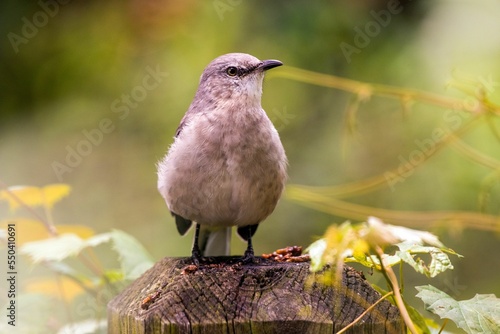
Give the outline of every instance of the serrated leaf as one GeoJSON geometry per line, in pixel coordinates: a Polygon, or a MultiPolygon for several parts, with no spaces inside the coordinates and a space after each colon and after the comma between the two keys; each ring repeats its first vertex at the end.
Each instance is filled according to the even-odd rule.
{"type": "Polygon", "coordinates": [[[454,299],[447,294],[430,285],[425,286],[417,286],[416,288],[419,292],[416,296],[424,302],[427,310],[438,315],[442,318],[447,318],[455,322],[456,325],[464,330],[468,333],[500,333],[500,300],[494,294],[482,295],[478,294],[471,299],[462,301],[458,301],[454,299]]]}
{"type": "Polygon", "coordinates": [[[60,261],[68,257],[78,255],[85,247],[93,247],[102,243],[110,240],[110,233],[104,233],[92,237],[85,240],[74,234],[64,234],[51,238],[39,241],[29,242],[20,247],[20,252],[31,257],[31,258],[34,263],[38,263],[44,261],[60,261]]]}
{"type": "Polygon", "coordinates": [[[431,258],[431,262],[429,266],[429,273],[430,277],[434,277],[443,272],[447,270],[451,270],[454,268],[447,254],[438,249],[435,249],[430,251],[431,258]]]}
{"type": "Polygon", "coordinates": [[[50,208],[57,202],[68,195],[71,189],[69,185],[65,184],[52,184],[41,188],[32,186],[16,186],[10,187],[5,190],[0,191],[0,200],[6,200],[8,203],[11,210],[16,210],[21,205],[20,201],[26,205],[31,207],[35,207],[45,205],[50,208]]]}
{"type": "Polygon", "coordinates": [[[71,188],[69,185],[65,184],[49,184],[51,185],[44,186],[42,189],[42,193],[44,197],[44,203],[50,208],[56,203],[62,199],[63,198],[69,195],[71,188]]]}
{"type": "Polygon", "coordinates": [[[426,244],[432,245],[436,247],[444,247],[442,243],[439,241],[438,237],[429,232],[412,229],[400,226],[392,225],[384,223],[383,221],[375,217],[369,217],[367,221],[367,229],[363,234],[366,239],[371,245],[375,245],[383,247],[401,242],[408,242],[421,245],[426,244]]]}
{"type": "Polygon", "coordinates": [[[447,254],[461,256],[443,245],[434,234],[426,232],[383,223],[379,218],[369,217],[368,222],[354,225],[348,221],[338,226],[334,225],[329,227],[323,238],[310,245],[306,250],[311,256],[311,271],[319,271],[325,264],[330,263],[338,267],[344,262],[356,262],[370,268],[381,270],[381,265],[378,257],[374,256],[369,251],[397,242],[396,246],[401,249],[393,255],[383,254],[384,266],[391,267],[404,261],[413,267],[418,272],[433,277],[453,267],[447,254]],[[431,261],[427,264],[423,259],[419,257],[420,253],[430,257],[431,261]],[[424,246],[425,242],[432,246],[424,246]]]}
{"type": "Polygon", "coordinates": [[[85,240],[85,247],[94,247],[106,242],[109,242],[112,238],[112,233],[108,233],[110,232],[106,233],[102,233],[97,235],[92,236],[92,237],[85,240]]]}
{"type": "Polygon", "coordinates": [[[151,256],[141,244],[132,236],[120,230],[113,230],[110,234],[113,241],[113,248],[119,255],[121,267],[126,279],[132,280],[137,278],[154,264],[151,256]]]}
{"type": "MultiPolygon", "coordinates": [[[[370,268],[374,268],[377,270],[381,270],[380,261],[376,256],[368,256],[364,255],[360,256],[347,257],[344,262],[358,263],[366,267],[370,268]]],[[[400,263],[402,259],[398,256],[394,255],[383,254],[383,259],[385,267],[391,267],[400,263]]]]}
{"type": "MultiPolygon", "coordinates": [[[[405,307],[407,310],[413,323],[418,331],[418,333],[425,334],[431,334],[429,327],[436,328],[440,327],[431,319],[423,317],[416,309],[409,305],[405,303],[405,307]]],[[[389,292],[374,284],[370,284],[380,295],[385,295],[389,292]]],[[[397,307],[398,306],[395,301],[393,295],[390,296],[385,299],[393,305],[397,307]]]]}
{"type": "Polygon", "coordinates": [[[395,253],[405,262],[414,268],[418,272],[424,274],[429,277],[434,277],[443,272],[454,268],[447,254],[440,248],[429,246],[423,246],[404,242],[397,245],[400,250],[395,253]],[[422,258],[418,256],[421,254],[427,254],[432,259],[428,265],[422,258]]]}
{"type": "Polygon", "coordinates": [[[21,253],[30,256],[33,262],[36,263],[43,261],[60,261],[70,256],[77,255],[84,246],[83,240],[74,234],[65,234],[39,241],[29,242],[23,245],[20,249],[21,253]]]}
{"type": "Polygon", "coordinates": [[[69,233],[46,239],[27,243],[20,247],[20,253],[30,256],[34,264],[44,261],[60,261],[72,256],[77,256],[85,247],[94,247],[103,243],[111,241],[113,242],[112,248],[119,254],[119,258],[122,270],[126,279],[133,279],[137,278],[145,271],[150,268],[153,264],[152,258],[142,245],[136,239],[122,231],[116,230],[109,233],[98,234],[87,239],[84,239],[74,234],[69,233]]]}

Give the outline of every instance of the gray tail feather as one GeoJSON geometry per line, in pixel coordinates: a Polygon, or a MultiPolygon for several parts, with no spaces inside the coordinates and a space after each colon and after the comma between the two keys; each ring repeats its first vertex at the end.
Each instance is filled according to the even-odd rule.
{"type": "Polygon", "coordinates": [[[206,229],[202,227],[200,231],[199,240],[199,245],[203,256],[226,256],[230,255],[231,231],[231,227],[226,227],[215,229],[206,229]]]}

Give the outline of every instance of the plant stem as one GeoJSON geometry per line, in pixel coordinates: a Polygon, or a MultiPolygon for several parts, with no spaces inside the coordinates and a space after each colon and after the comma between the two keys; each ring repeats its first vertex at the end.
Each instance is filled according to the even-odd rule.
{"type": "Polygon", "coordinates": [[[438,333],[439,334],[441,334],[443,331],[446,325],[447,324],[449,319],[445,318],[441,327],[438,333]]]}
{"type": "Polygon", "coordinates": [[[384,275],[386,279],[390,284],[394,293],[394,297],[396,304],[405,323],[408,328],[412,334],[419,334],[415,326],[412,321],[410,316],[405,306],[402,296],[400,292],[400,288],[395,274],[391,267],[385,266],[382,258],[383,254],[382,250],[379,246],[375,246],[375,252],[376,252],[381,264],[381,270],[384,275]]]}
{"type": "Polygon", "coordinates": [[[53,225],[43,217],[36,211],[31,207],[30,206],[25,204],[20,198],[11,191],[10,191],[8,187],[5,183],[0,180],[0,189],[2,189],[10,195],[18,204],[26,209],[36,217],[46,228],[51,236],[56,236],[59,234],[58,233],[54,225],[53,225]]]}

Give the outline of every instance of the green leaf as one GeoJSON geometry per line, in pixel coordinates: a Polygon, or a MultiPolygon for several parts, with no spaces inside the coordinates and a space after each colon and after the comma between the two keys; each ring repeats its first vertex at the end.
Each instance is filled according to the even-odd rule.
{"type": "Polygon", "coordinates": [[[120,230],[113,230],[111,233],[111,237],[113,241],[113,248],[119,255],[121,267],[126,279],[132,280],[137,278],[154,264],[151,256],[143,246],[132,236],[120,230]]]}
{"type": "Polygon", "coordinates": [[[58,236],[38,241],[28,242],[20,247],[20,252],[31,257],[31,258],[34,263],[38,263],[44,261],[60,261],[69,257],[78,255],[85,247],[93,247],[97,245],[110,240],[110,234],[108,233],[97,235],[87,239],[83,239],[74,234],[69,233],[67,234],[62,234],[58,236]]]}
{"type": "MultiPolygon", "coordinates": [[[[443,272],[449,269],[454,269],[448,256],[444,250],[440,248],[429,246],[423,246],[406,242],[404,242],[397,245],[400,250],[396,251],[396,255],[411,266],[418,272],[424,274],[429,277],[434,277],[443,272]],[[431,257],[431,261],[428,265],[423,259],[418,256],[421,254],[426,254],[431,257]]],[[[458,256],[462,255],[452,252],[458,256]]]]}
{"type": "MultiPolygon", "coordinates": [[[[360,225],[353,225],[348,221],[347,221],[339,225],[333,225],[328,228],[323,238],[310,245],[306,250],[311,256],[311,271],[316,271],[322,269],[327,264],[332,264],[337,268],[341,268],[344,261],[347,257],[364,257],[369,249],[368,245],[358,234],[360,225]]],[[[341,274],[339,270],[337,274],[341,274]]]]}
{"type": "Polygon", "coordinates": [[[424,317],[413,307],[405,303],[405,306],[411,319],[413,323],[421,334],[430,334],[431,332],[428,326],[429,321],[430,322],[432,323],[432,320],[424,317]]]}
{"type": "MultiPolygon", "coordinates": [[[[405,303],[406,308],[412,321],[417,328],[418,332],[422,334],[431,334],[429,327],[434,328],[440,328],[432,319],[423,317],[415,308],[405,303]]],[[[374,284],[370,284],[379,294],[384,295],[389,292],[374,284]]],[[[393,305],[397,307],[396,303],[393,296],[389,296],[386,300],[387,300],[393,305]]]]}
{"type": "Polygon", "coordinates": [[[44,261],[61,261],[69,257],[78,255],[85,247],[94,247],[106,242],[112,241],[114,250],[118,253],[122,271],[126,279],[136,279],[145,271],[150,268],[153,264],[152,258],[146,250],[136,239],[122,231],[114,230],[109,233],[99,234],[89,238],[83,239],[76,235],[70,233],[43,240],[25,243],[20,249],[20,253],[30,256],[34,263],[38,263],[44,261]]]}
{"type": "Polygon", "coordinates": [[[85,240],[85,247],[94,247],[106,242],[108,242],[113,238],[112,233],[101,233],[103,234],[98,234],[92,237],[85,240]]]}
{"type": "Polygon", "coordinates": [[[26,243],[20,248],[21,253],[30,256],[33,262],[36,263],[44,261],[60,261],[70,256],[77,255],[83,247],[83,240],[73,234],[64,234],[52,238],[26,243]]]}
{"type": "Polygon", "coordinates": [[[453,267],[447,254],[461,256],[443,245],[436,236],[428,232],[415,230],[403,227],[386,224],[376,217],[369,217],[367,223],[353,224],[347,221],[340,225],[334,225],[329,227],[322,239],[315,242],[306,249],[311,258],[311,271],[317,271],[323,268],[325,264],[329,263],[339,267],[345,262],[355,262],[367,267],[381,270],[381,265],[378,256],[373,256],[373,249],[394,244],[400,249],[392,255],[383,253],[382,257],[385,267],[391,267],[404,261],[414,268],[418,272],[424,274],[429,277],[433,277],[453,267]],[[431,258],[429,263],[420,258],[421,254],[431,258]],[[431,246],[424,246],[427,242],[431,246]]]}
{"type": "Polygon", "coordinates": [[[442,318],[447,318],[455,322],[458,327],[463,329],[468,333],[500,333],[500,300],[494,294],[482,295],[478,294],[471,299],[462,301],[458,301],[454,299],[447,294],[430,285],[425,286],[417,286],[416,288],[419,292],[416,296],[424,301],[427,310],[438,315],[442,318]]]}
{"type": "MultiPolygon", "coordinates": [[[[106,281],[106,282],[112,283],[120,282],[124,280],[124,275],[122,271],[123,270],[114,269],[110,269],[105,271],[103,276],[105,277],[106,281]]],[[[101,282],[104,282],[104,280],[101,280],[101,282]]]]}
{"type": "MultiPolygon", "coordinates": [[[[366,267],[370,268],[374,268],[377,270],[381,270],[380,262],[378,258],[374,256],[365,256],[367,255],[359,256],[345,257],[345,262],[347,263],[351,262],[358,263],[366,267]]],[[[401,263],[401,257],[394,255],[383,254],[383,259],[385,267],[391,267],[400,263],[401,263]]]]}
{"type": "Polygon", "coordinates": [[[327,244],[325,239],[319,239],[311,244],[305,251],[305,252],[309,253],[311,261],[311,263],[310,270],[314,272],[321,270],[325,264],[324,262],[323,264],[323,255],[326,249],[327,244]]]}

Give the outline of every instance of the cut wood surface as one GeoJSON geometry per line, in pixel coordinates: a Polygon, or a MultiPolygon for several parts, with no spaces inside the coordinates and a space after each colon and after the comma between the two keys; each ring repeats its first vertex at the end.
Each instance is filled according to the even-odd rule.
{"type": "MultiPolygon", "coordinates": [[[[191,263],[191,258],[165,258],[157,263],[108,304],[108,333],[225,333],[288,333],[336,333],[354,320],[381,297],[365,280],[362,274],[349,267],[344,267],[342,283],[336,286],[328,283],[333,273],[330,268],[313,275],[309,270],[309,263],[294,263],[278,262],[257,258],[258,263],[241,265],[235,257],[218,257],[198,268],[191,263]]],[[[397,309],[388,302],[384,300],[368,313],[353,327],[346,333],[404,333],[404,328],[397,309]]]]}

